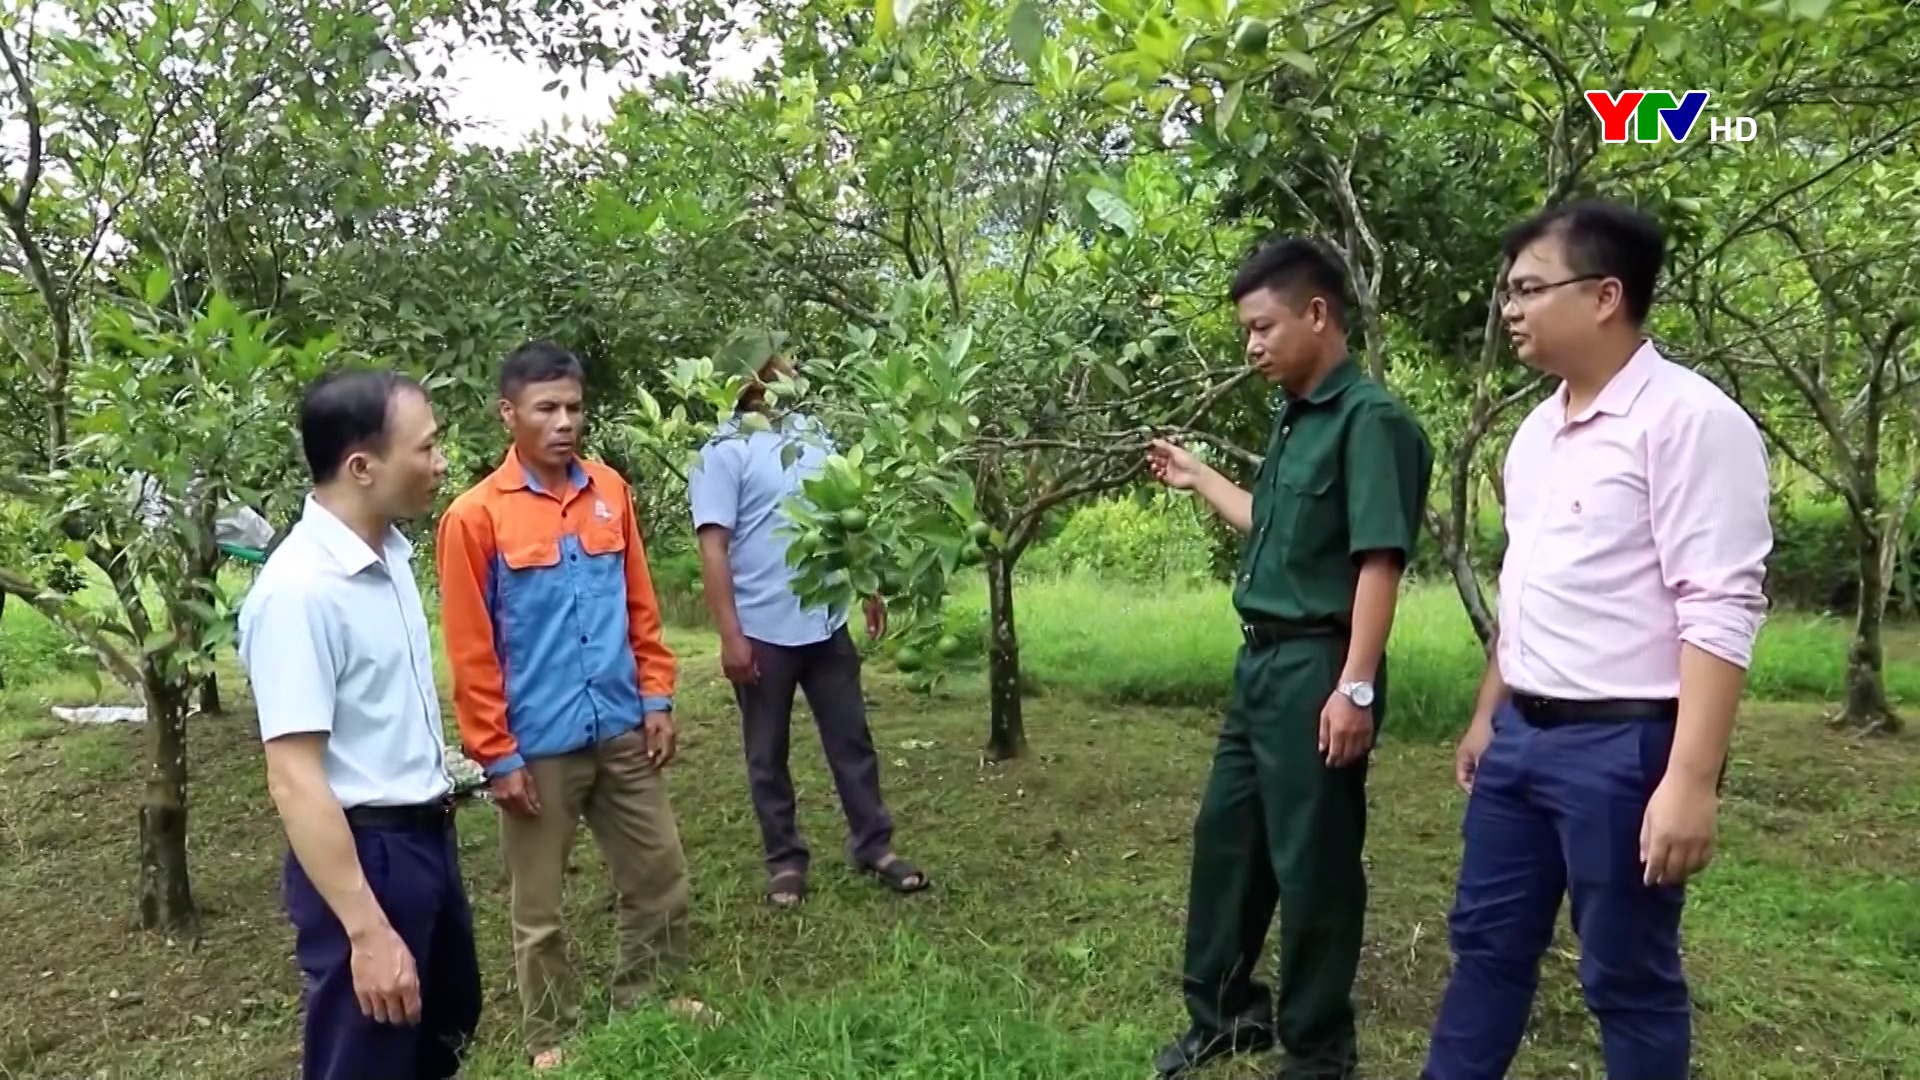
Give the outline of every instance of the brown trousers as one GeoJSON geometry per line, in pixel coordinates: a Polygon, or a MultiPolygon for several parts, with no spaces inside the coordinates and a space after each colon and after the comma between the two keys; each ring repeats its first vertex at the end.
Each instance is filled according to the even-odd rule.
{"type": "Polygon", "coordinates": [[[619,953],[610,995],[616,1008],[629,1007],[662,976],[683,970],[688,960],[689,872],[663,774],[646,757],[644,735],[638,730],[573,753],[528,762],[541,813],[532,819],[502,812],[502,847],[510,879],[510,914],[517,981],[529,1044],[536,1052],[556,1045],[576,1014],[576,994],[561,917],[563,878],[579,821],[584,818],[609,869],[616,892],[619,953]]]}

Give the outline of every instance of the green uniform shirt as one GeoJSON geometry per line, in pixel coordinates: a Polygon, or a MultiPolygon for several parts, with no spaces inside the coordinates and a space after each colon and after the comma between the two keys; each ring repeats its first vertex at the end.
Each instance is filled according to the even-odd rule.
{"type": "Polygon", "coordinates": [[[1305,398],[1288,397],[1275,418],[1273,433],[1252,490],[1252,517],[1235,582],[1234,603],[1243,620],[1350,624],[1361,552],[1395,551],[1404,564],[1412,560],[1425,509],[1433,465],[1431,443],[1409,410],[1377,383],[1365,377],[1351,357],[1334,369],[1305,398]]]}

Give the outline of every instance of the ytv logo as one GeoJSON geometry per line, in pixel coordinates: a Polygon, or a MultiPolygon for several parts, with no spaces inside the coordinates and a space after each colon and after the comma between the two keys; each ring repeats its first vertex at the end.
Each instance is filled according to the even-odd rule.
{"type": "MultiPolygon", "coordinates": [[[[1675,143],[1683,142],[1694,129],[1711,94],[1706,90],[1687,91],[1677,99],[1672,92],[1632,90],[1614,94],[1603,91],[1587,91],[1585,98],[1602,124],[1602,142],[1612,144],[1632,141],[1651,143],[1660,141],[1663,126],[1675,143]]],[[[1711,141],[1747,142],[1755,137],[1758,124],[1750,117],[1712,118],[1708,123],[1708,136],[1711,141]]]]}

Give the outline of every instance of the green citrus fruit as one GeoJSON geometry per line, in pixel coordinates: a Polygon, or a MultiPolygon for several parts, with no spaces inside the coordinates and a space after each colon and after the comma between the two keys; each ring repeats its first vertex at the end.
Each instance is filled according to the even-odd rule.
{"type": "Polygon", "coordinates": [[[969,526],[968,532],[971,539],[978,545],[983,546],[987,545],[991,538],[991,528],[984,522],[976,521],[969,526]]]}
{"type": "Polygon", "coordinates": [[[943,658],[951,657],[957,653],[961,646],[961,642],[956,636],[949,634],[939,638],[935,646],[935,654],[943,658]]]}
{"type": "Polygon", "coordinates": [[[841,528],[849,533],[857,533],[865,530],[868,523],[867,515],[863,511],[855,509],[841,511],[838,517],[838,522],[841,528]]]}
{"type": "Polygon", "coordinates": [[[1255,18],[1246,18],[1241,21],[1235,32],[1232,42],[1234,48],[1241,53],[1254,54],[1264,52],[1268,46],[1270,31],[1268,23],[1263,20],[1255,18]]]}
{"type": "Polygon", "coordinates": [[[895,666],[903,672],[911,673],[920,670],[924,665],[924,660],[919,651],[911,647],[904,647],[898,651],[895,657],[895,666]]]}

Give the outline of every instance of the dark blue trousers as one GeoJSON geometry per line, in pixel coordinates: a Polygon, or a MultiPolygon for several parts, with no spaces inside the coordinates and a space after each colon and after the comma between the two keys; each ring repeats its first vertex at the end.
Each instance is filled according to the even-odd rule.
{"type": "Polygon", "coordinates": [[[338,920],[291,853],[287,856],[283,879],[288,914],[296,933],[296,958],[306,980],[303,1080],[446,1080],[458,1071],[462,1053],[477,1027],[481,1006],[481,985],[473,937],[471,912],[459,872],[452,818],[441,827],[354,828],[355,845],[364,874],[387,919],[412,953],[421,988],[422,1016],[419,1025],[382,1024],[363,1014],[354,993],[349,941],[338,920]]]}
{"type": "Polygon", "coordinates": [[[1521,1042],[1563,894],[1570,898],[1571,921],[1580,943],[1579,975],[1587,1002],[1599,1024],[1606,1074],[1612,1080],[1688,1080],[1691,1006],[1679,951],[1683,888],[1645,885],[1639,847],[1645,808],[1666,769],[1675,730],[1669,721],[1606,721],[1536,728],[1507,703],[1495,715],[1493,741],[1479,765],[1463,823],[1464,850],[1449,927],[1455,965],[1434,1026],[1423,1080],[1502,1080],[1521,1042]]]}

